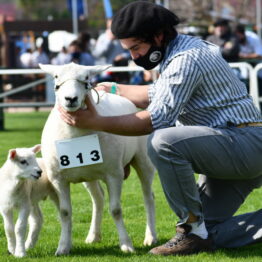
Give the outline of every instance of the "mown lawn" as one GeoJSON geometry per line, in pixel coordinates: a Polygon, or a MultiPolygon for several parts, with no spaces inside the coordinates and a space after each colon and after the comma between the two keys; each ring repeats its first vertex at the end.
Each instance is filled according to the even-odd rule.
{"type": "MultiPolygon", "coordinates": [[[[122,205],[125,223],[136,250],[135,254],[123,254],[120,250],[118,244],[118,237],[115,225],[108,211],[108,196],[106,193],[106,202],[102,227],[102,242],[94,244],[85,244],[84,241],[88,230],[91,217],[91,201],[89,196],[84,189],[81,184],[72,185],[71,189],[72,193],[73,213],[73,248],[70,256],[56,257],[54,255],[58,242],[60,231],[60,226],[57,212],[52,203],[48,200],[41,203],[45,221],[40,236],[39,240],[35,248],[29,251],[26,258],[18,259],[21,261],[53,261],[73,262],[84,261],[111,261],[109,262],[120,261],[145,262],[152,261],[190,261],[194,262],[221,261],[225,262],[238,261],[236,262],[245,261],[249,262],[258,261],[262,261],[262,244],[259,244],[239,249],[223,250],[219,250],[211,254],[205,253],[192,256],[182,257],[155,257],[147,253],[151,248],[142,246],[145,227],[145,218],[144,207],[139,182],[134,171],[131,175],[124,183],[122,199],[122,205]]],[[[40,142],[41,131],[48,114],[44,112],[35,112],[31,113],[5,113],[5,130],[0,132],[0,165],[5,161],[9,149],[17,147],[28,147],[40,142]]],[[[170,210],[165,200],[157,175],[156,175],[153,186],[155,194],[156,204],[156,221],[159,243],[163,243],[173,236],[177,219],[175,215],[170,210]]],[[[261,208],[261,204],[262,194],[260,189],[253,192],[239,211],[239,213],[248,212],[261,208]]],[[[17,261],[17,259],[7,254],[6,241],[4,234],[3,223],[2,218],[0,218],[0,262],[13,261],[17,261]]]]}

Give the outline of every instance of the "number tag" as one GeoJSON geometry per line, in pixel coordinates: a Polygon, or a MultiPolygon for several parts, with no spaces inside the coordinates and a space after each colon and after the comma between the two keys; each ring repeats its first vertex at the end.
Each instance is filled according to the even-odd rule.
{"type": "Polygon", "coordinates": [[[55,142],[59,164],[61,169],[90,165],[103,162],[99,141],[98,136],[96,134],[80,137],[70,139],[60,140],[55,141],[55,142]]]}

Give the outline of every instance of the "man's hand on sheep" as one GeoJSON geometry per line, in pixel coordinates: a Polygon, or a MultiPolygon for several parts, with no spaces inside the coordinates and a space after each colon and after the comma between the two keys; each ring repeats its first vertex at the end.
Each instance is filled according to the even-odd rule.
{"type": "Polygon", "coordinates": [[[99,82],[95,88],[96,90],[100,90],[104,91],[108,93],[118,94],[119,92],[117,84],[113,82],[101,82],[100,84],[99,82]]]}
{"type": "Polygon", "coordinates": [[[94,129],[98,130],[99,128],[99,119],[102,117],[97,113],[96,109],[90,100],[88,96],[86,96],[85,101],[85,103],[87,107],[86,109],[80,109],[74,112],[70,112],[66,111],[63,107],[59,105],[58,108],[61,118],[68,124],[79,128],[88,129],[94,129]]]}
{"type": "Polygon", "coordinates": [[[90,129],[98,131],[103,131],[115,134],[129,136],[145,135],[150,133],[153,131],[152,124],[149,112],[145,110],[130,114],[114,116],[102,116],[98,114],[96,109],[93,103],[91,102],[89,97],[86,97],[85,102],[87,109],[80,109],[74,112],[69,112],[64,109],[59,105],[58,108],[61,117],[63,121],[72,126],[84,129],[90,129]]]}

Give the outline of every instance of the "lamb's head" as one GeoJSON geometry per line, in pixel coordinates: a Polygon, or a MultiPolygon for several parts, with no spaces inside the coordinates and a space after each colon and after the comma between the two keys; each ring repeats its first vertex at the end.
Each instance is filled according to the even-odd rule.
{"type": "Polygon", "coordinates": [[[67,111],[73,112],[83,107],[85,98],[87,94],[91,89],[90,78],[95,75],[100,73],[110,67],[110,65],[100,66],[84,66],[73,63],[62,65],[47,65],[39,64],[40,68],[47,73],[51,74],[54,78],[55,84],[56,102],[61,106],[67,111]]]}
{"type": "Polygon", "coordinates": [[[36,159],[36,153],[40,151],[41,147],[41,145],[36,145],[30,148],[22,148],[10,149],[8,155],[8,159],[6,160],[10,162],[8,166],[11,170],[10,171],[13,177],[15,177],[19,179],[38,179],[41,175],[42,171],[39,166],[36,159]]]}

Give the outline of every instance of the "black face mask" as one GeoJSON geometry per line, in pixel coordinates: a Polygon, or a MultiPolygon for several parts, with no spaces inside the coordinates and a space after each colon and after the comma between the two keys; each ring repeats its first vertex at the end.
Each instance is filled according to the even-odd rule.
{"type": "Polygon", "coordinates": [[[140,66],[147,70],[150,70],[157,66],[163,59],[165,51],[165,48],[163,47],[159,47],[152,45],[149,49],[147,53],[145,55],[133,60],[134,61],[136,65],[140,66]]]}
{"type": "Polygon", "coordinates": [[[80,59],[81,53],[79,52],[73,52],[71,55],[71,56],[73,60],[77,60],[80,59]]]}

